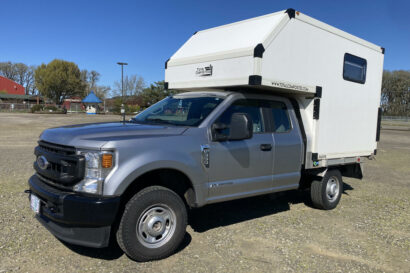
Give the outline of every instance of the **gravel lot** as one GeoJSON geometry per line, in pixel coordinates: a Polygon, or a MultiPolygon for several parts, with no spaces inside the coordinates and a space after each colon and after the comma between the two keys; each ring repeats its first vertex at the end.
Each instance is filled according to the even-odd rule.
{"type": "Polygon", "coordinates": [[[46,128],[69,124],[103,121],[120,120],[119,116],[49,115],[17,114],[0,113],[0,272],[171,272],[384,272],[410,272],[410,130],[383,130],[376,160],[363,163],[365,179],[361,180],[345,179],[345,190],[338,208],[332,211],[321,211],[309,207],[306,194],[296,191],[280,194],[259,197],[213,205],[192,211],[185,241],[178,253],[164,260],[145,263],[134,263],[115,246],[104,249],[91,249],[63,244],[43,228],[33,217],[27,197],[23,192],[27,187],[27,180],[32,173],[33,151],[39,134],[46,128]]]}

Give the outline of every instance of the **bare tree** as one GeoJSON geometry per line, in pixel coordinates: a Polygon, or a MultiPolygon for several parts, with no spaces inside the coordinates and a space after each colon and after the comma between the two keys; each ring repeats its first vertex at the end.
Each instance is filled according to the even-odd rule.
{"type": "MultiPolygon", "coordinates": [[[[142,93],[142,92],[146,86],[145,79],[144,81],[143,77],[136,75],[126,76],[124,78],[124,96],[129,97],[134,97],[142,93]]],[[[114,82],[114,89],[112,93],[113,96],[121,96],[122,94],[121,82],[114,82]]]]}
{"type": "Polygon", "coordinates": [[[25,91],[27,95],[31,94],[31,95],[36,93],[36,90],[34,82],[34,74],[35,66],[28,66],[24,63],[20,63],[2,62],[0,65],[0,75],[1,75],[12,80],[25,87],[25,91]]]}

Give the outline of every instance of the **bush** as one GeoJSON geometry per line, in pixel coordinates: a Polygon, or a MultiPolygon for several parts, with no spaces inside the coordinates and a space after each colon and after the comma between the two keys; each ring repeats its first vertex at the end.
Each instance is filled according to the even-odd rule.
{"type": "Polygon", "coordinates": [[[52,112],[56,112],[58,110],[57,107],[53,106],[46,106],[45,108],[44,106],[44,111],[50,111],[51,109],[52,112]]]}
{"type": "Polygon", "coordinates": [[[31,113],[40,112],[38,111],[43,111],[43,106],[38,104],[31,107],[31,113]]]}

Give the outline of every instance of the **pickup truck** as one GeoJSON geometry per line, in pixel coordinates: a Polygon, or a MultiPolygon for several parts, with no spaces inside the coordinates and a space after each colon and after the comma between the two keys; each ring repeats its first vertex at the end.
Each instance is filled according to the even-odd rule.
{"type": "MultiPolygon", "coordinates": [[[[304,146],[300,125],[290,100],[279,96],[226,92],[209,91],[183,93],[164,99],[126,122],[100,123],[68,126],[44,130],[34,151],[37,159],[34,165],[36,172],[29,180],[32,208],[37,212],[36,217],[55,237],[70,243],[93,247],[108,247],[111,232],[115,233],[119,246],[132,258],[138,261],[158,259],[168,256],[178,247],[184,236],[187,223],[187,209],[212,203],[281,191],[297,189],[301,186],[304,146]]],[[[334,209],[339,202],[343,188],[341,172],[337,168],[328,170],[325,176],[312,182],[311,191],[312,202],[317,208],[334,209]]]]}
{"type": "Polygon", "coordinates": [[[365,158],[372,159],[376,154],[380,131],[380,94],[384,55],[383,48],[335,28],[292,9],[197,32],[165,63],[165,88],[187,92],[168,97],[140,113],[129,121],[78,125],[48,129],[43,132],[36,148],[35,174],[29,180],[30,202],[38,220],[55,236],[69,243],[93,247],[106,247],[113,238],[127,255],[137,261],[161,259],[173,253],[184,237],[189,209],[213,203],[288,190],[309,189],[313,206],[325,210],[334,209],[339,203],[343,189],[342,177],[362,178],[361,164],[365,158]]]}

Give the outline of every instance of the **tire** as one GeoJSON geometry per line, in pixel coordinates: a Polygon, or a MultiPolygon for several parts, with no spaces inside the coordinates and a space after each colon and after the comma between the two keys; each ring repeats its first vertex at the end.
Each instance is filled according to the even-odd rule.
{"type": "Polygon", "coordinates": [[[343,190],[343,184],[342,177],[340,171],[335,169],[336,170],[328,170],[325,175],[321,180],[313,180],[310,189],[311,199],[313,206],[319,209],[328,210],[334,209],[338,204],[341,198],[343,190]]]}
{"type": "Polygon", "coordinates": [[[187,213],[185,204],[179,196],[174,192],[164,187],[156,186],[151,186],[140,191],[131,198],[126,205],[116,235],[118,244],[123,251],[132,259],[136,261],[143,262],[165,258],[173,253],[181,243],[186,233],[187,219],[187,213]]]}

